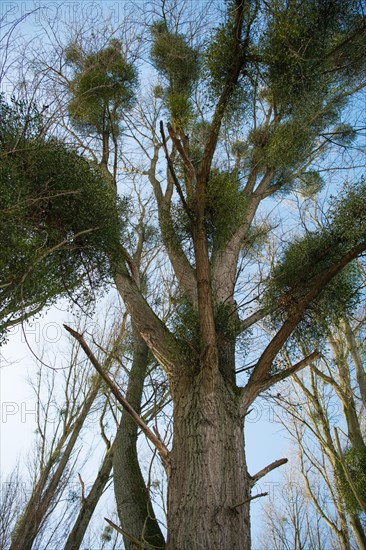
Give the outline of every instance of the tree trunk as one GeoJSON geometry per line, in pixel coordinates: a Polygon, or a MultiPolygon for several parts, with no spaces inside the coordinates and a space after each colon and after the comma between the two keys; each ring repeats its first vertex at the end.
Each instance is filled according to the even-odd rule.
{"type": "MultiPolygon", "coordinates": [[[[122,414],[121,422],[118,428],[113,448],[114,487],[118,514],[123,530],[134,538],[142,542],[142,548],[165,548],[165,541],[155,517],[148,490],[141,472],[136,447],[138,432],[137,426],[125,410],[122,414]]],[[[148,348],[135,328],[133,329],[134,347],[133,364],[131,369],[126,398],[130,405],[139,413],[141,408],[141,401],[144,383],[148,362],[148,348]]],[[[124,537],[125,550],[136,550],[136,545],[130,539],[124,537]]]]}
{"type": "Polygon", "coordinates": [[[364,406],[366,407],[366,374],[364,368],[363,362],[359,351],[359,347],[354,333],[347,319],[343,321],[344,331],[346,338],[347,346],[350,352],[356,371],[356,375],[362,401],[364,406]]]}
{"type": "Polygon", "coordinates": [[[77,550],[80,548],[87,529],[96,507],[104,491],[110,477],[112,466],[112,459],[113,447],[107,451],[101,466],[98,472],[97,476],[89,493],[83,501],[79,513],[65,544],[64,550],[77,550]]]}
{"type": "Polygon", "coordinates": [[[225,383],[221,375],[217,375],[215,385],[209,387],[205,382],[204,372],[180,381],[173,394],[174,404],[174,435],[168,489],[168,534],[167,549],[172,550],[209,550],[213,549],[250,550],[249,486],[249,477],[247,472],[244,449],[243,419],[240,415],[237,397],[225,383]]]}
{"type": "Polygon", "coordinates": [[[356,515],[351,515],[350,517],[350,521],[351,527],[353,532],[358,546],[358,550],[366,550],[366,535],[365,530],[361,522],[359,517],[356,515]]]}

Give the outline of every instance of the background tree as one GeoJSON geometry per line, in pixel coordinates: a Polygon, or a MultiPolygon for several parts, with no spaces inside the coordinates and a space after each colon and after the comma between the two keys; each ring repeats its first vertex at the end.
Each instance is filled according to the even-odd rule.
{"type": "MultiPolygon", "coordinates": [[[[31,380],[37,401],[37,443],[31,494],[19,518],[12,536],[11,548],[32,548],[36,540],[38,545],[45,533],[50,517],[58,505],[58,513],[61,514],[60,498],[64,497],[76,464],[75,451],[79,445],[80,435],[91,413],[96,414],[97,402],[102,396],[103,389],[101,377],[95,376],[80,355],[80,349],[75,342],[70,351],[69,364],[48,372],[44,364],[39,367],[35,381],[31,380]],[[64,391],[63,400],[59,394],[60,377],[63,373],[64,391]],[[46,389],[46,395],[42,395],[46,389]]],[[[105,369],[110,369],[116,361],[115,355],[125,337],[125,322],[120,331],[112,340],[113,331],[109,325],[105,345],[101,339],[100,345],[108,350],[104,363],[105,369]]],[[[63,522],[70,521],[65,516],[63,522]]]]}
{"type": "MultiPolygon", "coordinates": [[[[297,447],[299,473],[303,476],[306,498],[310,499],[316,515],[322,523],[330,529],[336,546],[347,549],[355,547],[355,541],[358,548],[365,548],[365,528],[363,515],[364,483],[364,470],[363,459],[365,448],[365,439],[363,422],[364,410],[353,362],[348,345],[351,330],[354,343],[359,339],[354,334],[360,334],[363,323],[356,322],[357,332],[352,330],[348,321],[343,320],[337,327],[328,327],[328,339],[323,345],[323,360],[311,366],[309,374],[296,374],[290,387],[284,389],[274,399],[281,407],[286,415],[278,415],[281,422],[294,439],[297,447]],[[341,435],[342,446],[338,443],[341,435]]],[[[354,349],[360,362],[357,343],[354,349]]]]}
{"type": "Polygon", "coordinates": [[[327,526],[313,507],[300,473],[296,468],[296,464],[290,459],[292,468],[281,476],[281,482],[276,487],[271,497],[263,506],[264,515],[263,520],[264,525],[263,532],[260,533],[258,543],[261,549],[266,550],[277,549],[275,550],[305,549],[309,548],[316,549],[332,549],[339,548],[339,539],[327,526]]]}

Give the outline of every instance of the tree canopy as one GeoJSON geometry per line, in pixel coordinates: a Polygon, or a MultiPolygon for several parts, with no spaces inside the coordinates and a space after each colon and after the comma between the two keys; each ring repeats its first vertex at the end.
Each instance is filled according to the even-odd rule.
{"type": "Polygon", "coordinates": [[[127,201],[117,199],[112,184],[99,167],[80,156],[75,149],[54,138],[44,136],[42,118],[37,109],[15,102],[9,104],[1,97],[0,111],[1,125],[0,129],[1,169],[0,181],[2,198],[0,230],[2,246],[1,263],[1,330],[39,311],[63,295],[68,295],[84,304],[89,301],[93,293],[107,284],[112,275],[110,255],[123,238],[127,201]]]}

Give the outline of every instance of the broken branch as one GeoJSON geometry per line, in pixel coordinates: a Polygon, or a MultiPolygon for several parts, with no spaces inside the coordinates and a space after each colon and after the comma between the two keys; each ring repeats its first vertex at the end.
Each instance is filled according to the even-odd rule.
{"type": "Polygon", "coordinates": [[[251,501],[261,497],[267,496],[270,493],[266,492],[263,492],[246,499],[243,501],[231,507],[233,509],[237,508],[251,501]]]}
{"type": "Polygon", "coordinates": [[[64,324],[64,328],[77,340],[88,358],[98,373],[106,383],[109,388],[118,401],[131,417],[145,435],[157,449],[161,458],[163,465],[167,468],[169,461],[169,452],[164,444],[145,423],[123,396],[115,383],[107,374],[95,356],[82,335],[74,330],[70,327],[64,324]]]}

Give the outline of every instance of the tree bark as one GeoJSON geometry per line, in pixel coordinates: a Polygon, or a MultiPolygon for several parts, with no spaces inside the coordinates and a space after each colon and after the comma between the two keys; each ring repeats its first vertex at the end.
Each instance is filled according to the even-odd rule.
{"type": "Polygon", "coordinates": [[[168,534],[167,549],[172,550],[218,549],[243,550],[250,550],[250,523],[249,510],[250,486],[244,451],[243,419],[239,412],[238,398],[225,382],[221,375],[217,376],[215,390],[203,383],[202,372],[195,377],[183,379],[174,392],[174,435],[168,489],[168,534]]]}
{"type": "Polygon", "coordinates": [[[347,319],[343,320],[344,331],[346,338],[347,346],[351,355],[356,371],[356,375],[362,401],[364,406],[366,407],[366,375],[364,367],[355,335],[347,319]]]}
{"type": "Polygon", "coordinates": [[[358,550],[366,550],[366,536],[365,529],[364,529],[359,517],[356,515],[351,515],[350,518],[350,524],[358,546],[358,550]]]}

